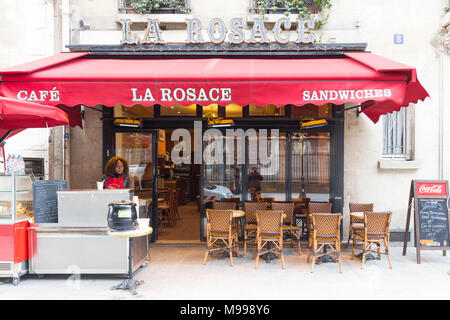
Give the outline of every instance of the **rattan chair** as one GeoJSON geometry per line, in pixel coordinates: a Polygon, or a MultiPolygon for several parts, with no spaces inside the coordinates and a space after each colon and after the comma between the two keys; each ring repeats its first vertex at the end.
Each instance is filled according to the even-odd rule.
{"type": "Polygon", "coordinates": [[[258,267],[259,257],[265,254],[272,253],[280,256],[282,268],[285,268],[284,258],[282,253],[283,247],[283,211],[274,211],[265,210],[261,211],[256,211],[257,222],[256,243],[256,253],[255,269],[258,267]]]}
{"type": "Polygon", "coordinates": [[[308,231],[308,247],[312,247],[311,246],[313,242],[313,238],[312,231],[313,231],[312,224],[311,216],[312,214],[321,213],[331,213],[332,205],[331,203],[325,202],[309,202],[308,207],[307,214],[306,212],[307,217],[308,231]]]}
{"type": "Polygon", "coordinates": [[[213,204],[213,209],[216,210],[236,210],[237,204],[236,206],[236,202],[232,201],[214,201],[213,204]]]}
{"type": "Polygon", "coordinates": [[[321,213],[317,214],[312,214],[311,218],[313,230],[313,244],[308,257],[307,262],[311,261],[311,256],[313,257],[311,269],[313,273],[316,259],[325,256],[330,256],[334,258],[335,262],[339,262],[339,269],[342,273],[342,269],[340,253],[340,225],[342,217],[340,214],[324,214],[321,213]],[[325,253],[325,248],[327,249],[325,253]]]}
{"type": "Polygon", "coordinates": [[[392,215],[392,212],[388,211],[389,212],[364,212],[364,228],[362,231],[358,229],[353,234],[352,257],[353,260],[358,239],[362,242],[362,246],[361,269],[363,269],[366,255],[372,253],[377,253],[379,261],[381,258],[381,254],[385,254],[387,256],[390,268],[392,268],[389,251],[389,243],[390,223],[392,215]],[[385,248],[385,252],[381,253],[381,243],[383,243],[385,248]],[[373,244],[377,244],[377,250],[371,248],[373,244]]]}
{"type": "Polygon", "coordinates": [[[284,219],[283,232],[291,237],[291,243],[294,248],[294,238],[296,238],[297,242],[299,255],[301,255],[301,249],[300,238],[301,228],[295,225],[294,213],[294,202],[272,202],[272,210],[277,211],[283,211],[286,216],[284,219]]]}
{"type": "MultiPolygon", "coordinates": [[[[355,230],[359,230],[361,232],[364,228],[364,219],[362,218],[358,218],[351,215],[350,216],[349,233],[348,240],[346,246],[346,248],[348,248],[351,237],[355,230]]],[[[349,205],[350,213],[357,212],[373,212],[374,204],[372,203],[349,203],[349,205]]]]}
{"type": "Polygon", "coordinates": [[[257,226],[256,211],[261,210],[267,210],[266,202],[245,202],[244,205],[245,217],[244,240],[244,256],[247,252],[246,250],[247,246],[247,242],[255,240],[257,226]]]}
{"type": "Polygon", "coordinates": [[[205,264],[210,253],[220,251],[228,252],[229,254],[231,267],[233,265],[233,249],[235,249],[238,257],[239,257],[238,236],[237,230],[232,227],[232,210],[216,210],[206,209],[207,227],[207,250],[204,257],[203,264],[205,264]]]}

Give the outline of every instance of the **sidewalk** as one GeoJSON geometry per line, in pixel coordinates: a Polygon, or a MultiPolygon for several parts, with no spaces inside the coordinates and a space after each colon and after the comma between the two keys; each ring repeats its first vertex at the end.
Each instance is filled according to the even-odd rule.
{"type": "Polygon", "coordinates": [[[126,290],[110,290],[111,286],[118,284],[123,278],[111,276],[82,276],[80,281],[73,280],[75,276],[63,275],[46,275],[42,280],[33,275],[25,275],[18,286],[13,286],[11,282],[0,278],[0,300],[17,299],[147,299],[155,300],[160,299],[174,300],[183,299],[233,299],[237,300],[250,299],[345,299],[450,299],[450,256],[442,257],[442,251],[422,252],[422,262],[419,266],[416,262],[415,248],[408,248],[407,256],[402,257],[402,247],[391,247],[392,270],[390,270],[386,257],[382,256],[381,261],[375,260],[367,262],[363,270],[360,269],[360,259],[351,260],[351,249],[344,249],[342,253],[343,274],[339,273],[338,265],[333,263],[324,263],[315,267],[314,273],[310,273],[311,265],[306,263],[307,251],[305,247],[300,257],[289,246],[285,251],[286,269],[282,269],[278,259],[269,264],[261,260],[257,270],[254,269],[254,261],[248,252],[246,257],[234,259],[234,266],[230,268],[229,259],[215,256],[205,265],[201,265],[205,248],[203,246],[150,246],[151,259],[146,268],[139,270],[135,278],[146,282],[137,289],[139,295],[133,296],[126,290]]]}

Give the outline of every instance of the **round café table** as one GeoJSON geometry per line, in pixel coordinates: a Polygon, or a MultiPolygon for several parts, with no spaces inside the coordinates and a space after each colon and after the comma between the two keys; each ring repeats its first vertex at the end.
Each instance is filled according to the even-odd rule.
{"type": "Polygon", "coordinates": [[[151,234],[153,230],[148,224],[149,219],[138,219],[138,225],[136,229],[124,231],[117,231],[109,229],[107,232],[108,235],[114,237],[127,238],[129,239],[128,272],[128,278],[120,283],[120,284],[112,287],[111,290],[120,289],[128,289],[133,295],[137,295],[136,287],[144,283],[144,281],[138,281],[133,278],[134,275],[132,269],[132,247],[131,240],[132,238],[145,236],[151,234]]]}

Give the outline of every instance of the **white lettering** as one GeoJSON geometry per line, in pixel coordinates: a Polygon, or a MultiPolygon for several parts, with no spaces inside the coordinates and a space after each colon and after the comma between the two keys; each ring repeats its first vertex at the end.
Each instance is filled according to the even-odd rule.
{"type": "Polygon", "coordinates": [[[391,97],[392,96],[391,91],[391,89],[384,89],[384,96],[387,97],[391,97]]]}
{"type": "Polygon", "coordinates": [[[211,90],[210,88],[209,94],[210,100],[214,101],[218,101],[219,99],[219,89],[217,88],[212,88],[211,90]],[[213,91],[217,92],[216,93],[215,99],[213,96],[213,91]]]}
{"type": "Polygon", "coordinates": [[[305,101],[309,101],[310,99],[310,91],[305,91],[307,90],[303,91],[303,100],[305,101]]]}
{"type": "Polygon", "coordinates": [[[21,91],[19,91],[17,95],[17,98],[20,100],[26,100],[27,98],[27,96],[28,92],[23,90],[21,91]],[[25,94],[25,96],[22,95],[25,94]]]}
{"type": "Polygon", "coordinates": [[[132,101],[137,102],[142,101],[142,95],[140,95],[138,99],[137,94],[137,90],[139,89],[135,88],[131,88],[131,90],[133,94],[133,96],[132,101]]]}
{"type": "Polygon", "coordinates": [[[232,91],[232,89],[230,88],[221,88],[222,100],[223,101],[231,101],[232,99],[232,95],[231,97],[232,91]]]}
{"type": "Polygon", "coordinates": [[[28,96],[28,101],[38,101],[37,96],[35,92],[36,91],[31,91],[29,98],[28,96]]]}
{"type": "Polygon", "coordinates": [[[199,91],[199,93],[197,99],[199,101],[208,101],[208,98],[207,98],[205,90],[202,87],[199,91]]]}
{"type": "Polygon", "coordinates": [[[193,88],[188,88],[187,91],[187,100],[190,101],[194,101],[196,100],[196,96],[195,89],[193,88]]]}
{"type": "Polygon", "coordinates": [[[340,90],[339,93],[340,99],[345,100],[347,100],[349,95],[349,90],[340,90]]]}
{"type": "Polygon", "coordinates": [[[155,100],[152,94],[150,89],[148,87],[146,90],[145,96],[143,100],[146,101],[155,101],[155,100]]]}
{"type": "Polygon", "coordinates": [[[357,90],[355,94],[357,99],[363,99],[364,95],[364,92],[361,90],[357,90]]]}
{"type": "Polygon", "coordinates": [[[329,92],[329,99],[332,100],[336,100],[338,96],[338,92],[334,90],[330,91],[329,92]]]}
{"type": "Polygon", "coordinates": [[[181,101],[185,100],[186,94],[184,90],[180,88],[178,88],[174,90],[173,95],[175,99],[175,100],[180,101],[181,101]],[[181,97],[178,96],[178,93],[181,92],[181,97]]]}
{"type": "Polygon", "coordinates": [[[161,101],[171,101],[173,100],[171,96],[171,89],[167,88],[162,88],[160,89],[161,93],[161,101]]]}
{"type": "Polygon", "coordinates": [[[60,91],[57,91],[56,87],[54,88],[50,91],[49,90],[50,96],[50,101],[60,101],[59,92],[60,91]]]}

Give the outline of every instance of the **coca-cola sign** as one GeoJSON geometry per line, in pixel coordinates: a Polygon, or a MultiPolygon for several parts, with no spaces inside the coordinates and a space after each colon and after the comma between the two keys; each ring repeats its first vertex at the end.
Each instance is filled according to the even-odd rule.
{"type": "Polygon", "coordinates": [[[446,184],[444,183],[421,183],[417,182],[416,184],[416,188],[417,196],[445,196],[447,195],[446,184]]]}

